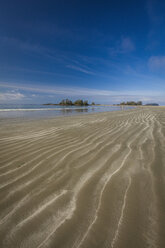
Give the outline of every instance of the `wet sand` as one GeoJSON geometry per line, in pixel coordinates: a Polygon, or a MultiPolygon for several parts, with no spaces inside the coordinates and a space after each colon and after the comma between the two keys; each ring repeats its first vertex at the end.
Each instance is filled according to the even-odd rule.
{"type": "Polygon", "coordinates": [[[144,107],[131,110],[102,113],[69,117],[59,117],[47,120],[22,121],[14,120],[0,120],[0,127],[0,248],[41,248],[45,247],[56,248],[79,248],[92,247],[129,248],[165,248],[165,108],[157,107],[144,107]]]}

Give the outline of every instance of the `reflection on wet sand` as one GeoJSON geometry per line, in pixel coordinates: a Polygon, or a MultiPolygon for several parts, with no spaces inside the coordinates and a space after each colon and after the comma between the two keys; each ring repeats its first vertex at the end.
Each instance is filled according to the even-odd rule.
{"type": "MultiPolygon", "coordinates": [[[[86,113],[90,110],[87,108],[71,108],[69,109],[66,108],[58,110],[64,114],[66,113],[70,114],[75,112],[80,113],[86,113]]],[[[90,109],[93,111],[94,111],[94,108],[90,109]]]]}

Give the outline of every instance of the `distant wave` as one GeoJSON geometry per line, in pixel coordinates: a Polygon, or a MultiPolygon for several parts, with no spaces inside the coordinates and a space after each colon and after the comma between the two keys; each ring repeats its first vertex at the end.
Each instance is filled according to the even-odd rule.
{"type": "Polygon", "coordinates": [[[40,108],[36,109],[0,109],[0,112],[4,112],[15,111],[44,111],[47,110],[45,111],[50,110],[74,110],[89,109],[87,108],[40,108]]]}

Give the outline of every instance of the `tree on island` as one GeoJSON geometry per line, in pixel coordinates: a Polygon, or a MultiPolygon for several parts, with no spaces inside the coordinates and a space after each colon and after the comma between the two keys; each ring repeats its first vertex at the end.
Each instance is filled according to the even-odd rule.
{"type": "Polygon", "coordinates": [[[76,100],[74,103],[74,105],[81,106],[88,106],[88,104],[89,106],[88,101],[84,101],[79,99],[80,100],[76,100]]]}
{"type": "Polygon", "coordinates": [[[157,103],[147,103],[149,104],[145,104],[145,106],[159,106],[159,104],[157,103]]]}
{"type": "Polygon", "coordinates": [[[78,106],[88,106],[88,104],[89,106],[88,101],[84,101],[80,99],[75,101],[74,104],[71,100],[67,99],[63,99],[59,104],[59,105],[66,106],[66,105],[69,106],[75,105],[78,106]]]}
{"type": "Polygon", "coordinates": [[[83,100],[76,100],[74,103],[74,105],[84,106],[83,105],[83,100]]]}
{"type": "Polygon", "coordinates": [[[73,105],[72,101],[68,99],[64,99],[58,104],[61,105],[65,105],[63,106],[67,105],[71,105],[69,106],[73,105]]]}
{"type": "Polygon", "coordinates": [[[135,102],[133,101],[128,101],[126,102],[121,102],[120,105],[128,105],[141,106],[142,105],[142,101],[135,102]]]}
{"type": "Polygon", "coordinates": [[[137,104],[138,105],[142,105],[142,101],[138,101],[137,104]]]}
{"type": "Polygon", "coordinates": [[[84,103],[84,106],[88,106],[88,104],[89,106],[88,101],[84,101],[83,105],[84,103]]]}

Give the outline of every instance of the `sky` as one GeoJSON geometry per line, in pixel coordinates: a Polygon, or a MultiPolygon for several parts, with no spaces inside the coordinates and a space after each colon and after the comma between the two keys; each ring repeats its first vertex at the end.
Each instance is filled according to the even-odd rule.
{"type": "Polygon", "coordinates": [[[0,103],[57,103],[64,98],[68,98],[72,100],[80,98],[92,102],[110,104],[120,103],[122,101],[137,101],[141,100],[144,104],[154,102],[165,105],[165,34],[164,30],[165,24],[165,1],[157,0],[72,0],[27,0],[1,0],[0,13],[0,103]]]}

